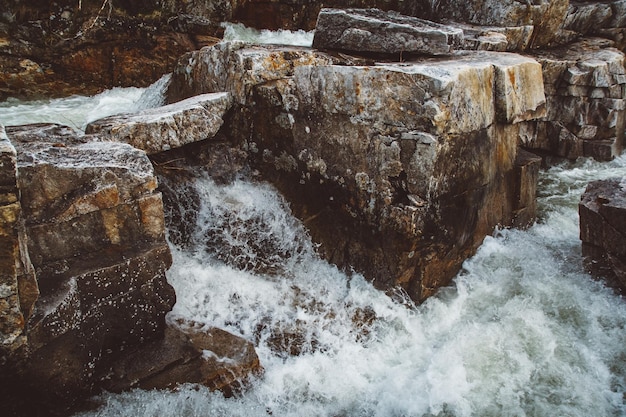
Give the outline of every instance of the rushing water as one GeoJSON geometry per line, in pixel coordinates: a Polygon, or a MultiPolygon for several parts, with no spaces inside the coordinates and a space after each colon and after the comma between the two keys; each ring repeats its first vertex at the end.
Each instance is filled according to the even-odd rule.
{"type": "MultiPolygon", "coordinates": [[[[402,297],[390,298],[373,287],[359,275],[347,275],[318,257],[303,225],[290,214],[288,205],[271,186],[241,179],[223,187],[202,176],[192,185],[202,198],[191,242],[183,248],[172,245],[174,263],[167,277],[177,292],[177,302],[167,319],[183,318],[228,330],[253,342],[266,372],[242,395],[230,399],[191,384],[172,391],[137,391],[99,396],[103,406],[80,416],[130,416],[134,417],[181,416],[460,416],[626,416],[626,302],[582,271],[578,236],[577,203],[584,188],[590,180],[626,175],[626,157],[606,164],[587,160],[556,166],[542,173],[539,198],[540,218],[528,231],[501,230],[486,238],[478,253],[464,264],[453,285],[418,307],[402,297]]],[[[13,124],[31,120],[27,110],[38,116],[43,112],[68,118],[82,127],[102,102],[111,99],[116,113],[128,102],[131,110],[142,92],[134,89],[116,89],[94,97],[1,107],[0,123],[13,124]]]]}
{"type": "Polygon", "coordinates": [[[41,100],[25,102],[15,99],[9,99],[0,103],[0,125],[9,126],[32,123],[56,123],[72,127],[77,130],[84,130],[88,123],[101,118],[117,114],[135,112],[163,104],[164,100],[163,93],[171,76],[166,75],[146,89],[133,87],[127,88],[116,88],[108,90],[94,96],[85,96],[77,95],[65,98],[41,100]]]}

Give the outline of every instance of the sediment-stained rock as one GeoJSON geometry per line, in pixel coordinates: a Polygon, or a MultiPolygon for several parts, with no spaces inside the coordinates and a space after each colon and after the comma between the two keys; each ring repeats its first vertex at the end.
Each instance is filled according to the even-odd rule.
{"type": "Polygon", "coordinates": [[[460,29],[425,20],[376,9],[349,9],[345,10],[325,8],[321,10],[318,16],[313,44],[313,48],[348,51],[354,51],[359,53],[396,54],[448,55],[463,43],[463,33],[460,29]]]}
{"type": "Polygon", "coordinates": [[[580,237],[582,241],[582,249],[586,268],[592,273],[605,279],[607,283],[621,293],[626,293],[626,184],[623,177],[591,182],[582,197],[579,205],[580,223],[580,237]]]}
{"type": "Polygon", "coordinates": [[[86,134],[97,133],[104,139],[129,144],[150,154],[154,154],[183,146],[190,143],[213,138],[223,124],[225,115],[231,106],[232,102],[228,93],[215,93],[195,96],[185,100],[169,105],[146,110],[132,114],[113,116],[98,120],[89,124],[86,129],[86,134]]]}
{"type": "MultiPolygon", "coordinates": [[[[297,213],[305,220],[325,256],[334,263],[362,271],[381,288],[403,287],[416,301],[424,299],[452,278],[462,262],[498,224],[525,223],[532,220],[532,207],[527,196],[533,193],[534,184],[524,178],[536,178],[537,158],[518,158],[517,140],[529,121],[546,116],[541,65],[529,58],[507,53],[470,52],[458,53],[452,58],[372,65],[346,65],[342,58],[300,48],[265,48],[223,44],[184,57],[174,75],[172,86],[187,86],[186,94],[233,90],[238,108],[230,122],[238,128],[230,130],[244,140],[257,168],[286,194],[297,213]],[[244,65],[245,71],[232,71],[254,57],[256,65],[244,65]]],[[[182,89],[171,87],[178,94],[182,89]]]]}

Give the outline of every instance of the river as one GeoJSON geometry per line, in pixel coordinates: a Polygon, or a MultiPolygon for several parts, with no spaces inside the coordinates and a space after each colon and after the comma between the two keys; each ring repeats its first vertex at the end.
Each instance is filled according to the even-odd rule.
{"type": "MultiPolygon", "coordinates": [[[[600,163],[587,159],[557,165],[541,173],[539,192],[539,219],[529,230],[497,230],[483,242],[476,255],[465,262],[453,284],[419,306],[400,296],[391,298],[377,290],[358,274],[345,274],[318,257],[302,223],[291,215],[289,206],[271,185],[240,179],[229,185],[217,185],[208,178],[199,178],[193,186],[202,197],[191,245],[181,248],[171,244],[174,262],[167,276],[177,293],[177,302],[167,320],[182,318],[225,329],[254,342],[265,372],[243,395],[231,399],[191,384],[172,391],[136,391],[98,396],[102,406],[79,417],[114,416],[142,417],[311,416],[442,416],[626,416],[626,302],[583,271],[580,258],[577,204],[588,181],[626,175],[625,155],[609,163],[600,163]],[[259,248],[272,248],[273,257],[260,257],[259,248]]],[[[8,125],[52,120],[82,128],[88,120],[123,111],[131,111],[159,103],[158,87],[150,89],[114,89],[93,97],[79,97],[31,103],[0,103],[0,123],[8,125]]]]}

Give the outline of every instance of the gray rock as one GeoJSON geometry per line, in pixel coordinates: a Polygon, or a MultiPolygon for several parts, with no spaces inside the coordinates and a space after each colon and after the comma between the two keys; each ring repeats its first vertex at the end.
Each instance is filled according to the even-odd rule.
{"type": "Polygon", "coordinates": [[[580,224],[580,237],[582,241],[582,249],[586,268],[595,275],[606,279],[607,283],[622,293],[626,293],[626,184],[622,178],[614,178],[590,183],[584,193],[579,204],[580,224]]]}
{"type": "Polygon", "coordinates": [[[145,110],[137,113],[112,116],[92,122],[86,127],[86,134],[97,133],[101,138],[118,142],[127,143],[149,154],[153,154],[177,148],[192,143],[213,138],[222,126],[226,112],[230,109],[232,102],[229,93],[214,93],[195,96],[170,105],[145,110]]]}
{"type": "Polygon", "coordinates": [[[376,9],[321,9],[318,18],[313,43],[313,48],[356,52],[363,53],[394,54],[407,53],[431,55],[448,55],[463,44],[463,33],[461,29],[391,12],[386,12],[376,9]]]}

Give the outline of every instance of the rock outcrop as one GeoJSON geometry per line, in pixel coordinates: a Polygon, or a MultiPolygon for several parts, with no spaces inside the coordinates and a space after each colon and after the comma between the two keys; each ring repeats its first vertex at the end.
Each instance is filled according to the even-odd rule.
{"type": "Polygon", "coordinates": [[[175,294],[164,275],[172,260],[164,236],[163,209],[151,163],[143,152],[124,144],[100,143],[88,136],[80,136],[70,129],[55,125],[31,125],[6,128],[7,135],[15,150],[14,163],[3,164],[3,178],[14,176],[13,216],[4,216],[3,230],[13,230],[11,251],[5,259],[15,264],[13,276],[18,285],[11,287],[10,308],[2,310],[18,314],[12,333],[3,328],[3,338],[19,336],[21,350],[11,346],[3,351],[3,363],[17,363],[16,380],[24,381],[54,408],[62,398],[71,406],[71,401],[80,393],[90,393],[96,384],[93,375],[108,354],[158,336],[164,330],[164,317],[175,301],[175,294]]]}
{"type": "Polygon", "coordinates": [[[361,53],[394,54],[448,55],[461,46],[463,39],[463,31],[457,28],[438,24],[433,22],[393,13],[385,13],[377,9],[322,9],[319,14],[313,44],[313,48],[338,50],[361,53]]]}
{"type": "Polygon", "coordinates": [[[330,261],[362,271],[381,288],[403,287],[415,300],[422,300],[451,280],[461,263],[498,224],[525,224],[533,219],[534,185],[539,159],[528,157],[517,149],[518,131],[529,121],[546,116],[541,65],[532,59],[508,53],[466,52],[434,60],[373,65],[348,65],[349,58],[333,56],[305,48],[267,48],[224,43],[184,56],[173,77],[169,95],[178,98],[204,93],[227,91],[234,96],[233,117],[225,128],[244,143],[256,167],[288,196],[318,242],[322,243],[321,250],[330,261]]]}
{"type": "Polygon", "coordinates": [[[605,41],[598,39],[586,39],[567,46],[535,53],[535,57],[542,65],[548,113],[545,118],[535,124],[534,128],[523,137],[523,143],[525,147],[572,159],[582,156],[591,156],[599,160],[609,160],[622,153],[626,123],[626,71],[624,65],[624,54],[605,41]]]}
{"type": "MultiPolygon", "coordinates": [[[[144,151],[125,143],[112,142],[115,124],[110,120],[100,125],[108,134],[80,134],[68,127],[46,124],[0,128],[0,240],[2,244],[0,294],[0,385],[16,387],[0,391],[0,402],[7,415],[46,412],[65,413],[87,396],[103,389],[118,391],[135,387],[166,388],[185,382],[200,383],[227,393],[243,388],[249,376],[263,372],[251,342],[218,329],[207,329],[187,323],[166,323],[165,317],[175,303],[175,293],[164,276],[172,261],[165,235],[163,203],[152,164],[144,151]]],[[[119,131],[144,133],[170,139],[145,148],[156,151],[183,146],[190,139],[202,140],[216,133],[230,101],[227,93],[194,98],[182,104],[164,107],[141,115],[144,128],[138,128],[137,120],[121,118],[119,131]]]]}
{"type": "Polygon", "coordinates": [[[589,184],[581,199],[579,206],[580,222],[580,237],[582,241],[582,252],[585,259],[585,266],[592,273],[605,279],[607,283],[621,293],[626,293],[626,184],[623,178],[616,178],[607,180],[595,181],[589,184]]]}
{"type": "Polygon", "coordinates": [[[96,133],[107,140],[118,142],[127,143],[150,154],[154,154],[177,148],[190,143],[212,138],[216,135],[223,123],[225,115],[232,103],[228,92],[195,96],[170,105],[142,111],[138,113],[114,116],[98,120],[89,124],[86,129],[86,133],[96,133]]]}

